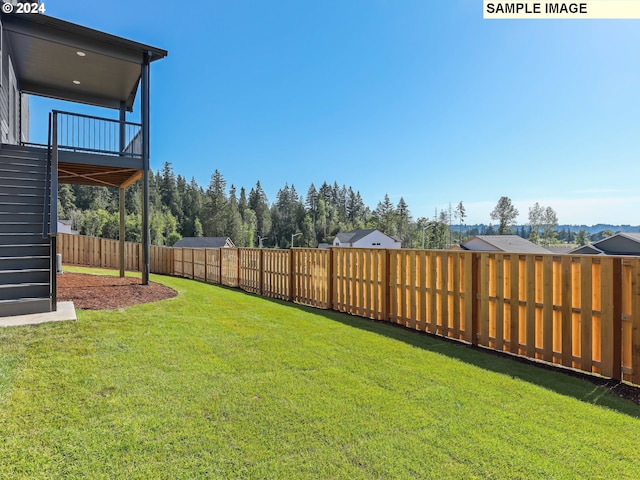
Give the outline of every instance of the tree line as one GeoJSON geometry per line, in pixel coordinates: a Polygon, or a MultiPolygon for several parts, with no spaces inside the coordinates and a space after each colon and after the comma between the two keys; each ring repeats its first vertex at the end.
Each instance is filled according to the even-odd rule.
{"type": "MultiPolygon", "coordinates": [[[[170,163],[165,163],[161,170],[151,173],[149,178],[150,236],[152,244],[172,246],[181,237],[229,237],[238,247],[289,247],[295,233],[295,246],[316,247],[322,243],[331,243],[337,234],[355,229],[376,228],[391,236],[398,237],[406,247],[438,248],[444,248],[452,242],[450,214],[441,211],[434,219],[419,218],[415,222],[403,197],[394,205],[386,194],[373,210],[365,204],[359,192],[350,187],[324,182],[318,187],[312,183],[303,195],[292,185],[286,184],[279,189],[274,200],[268,199],[259,181],[249,191],[244,187],[229,186],[221,173],[215,170],[206,189],[174,172],[170,163]]],[[[114,188],[77,185],[59,185],[59,217],[71,220],[72,226],[82,234],[117,239],[119,230],[118,190],[114,188]]],[[[136,242],[141,240],[142,190],[140,181],[125,189],[125,240],[136,242]]]]}
{"type": "MultiPolygon", "coordinates": [[[[536,204],[530,208],[528,228],[513,229],[518,212],[508,197],[501,197],[490,216],[498,223],[482,229],[465,227],[466,210],[462,201],[443,210],[436,210],[432,218],[421,217],[414,219],[403,197],[394,205],[387,194],[373,209],[365,204],[359,192],[351,187],[324,182],[318,187],[312,183],[303,195],[292,185],[285,184],[270,202],[259,181],[251,188],[229,186],[221,173],[215,169],[206,188],[174,172],[170,163],[165,163],[162,169],[149,175],[150,235],[152,244],[170,246],[183,237],[229,237],[239,247],[290,247],[293,238],[295,246],[315,247],[323,243],[331,243],[338,233],[357,229],[374,228],[401,240],[404,248],[443,249],[476,234],[500,234],[515,233],[544,246],[559,242],[589,241],[585,231],[568,236],[556,230],[558,220],[554,209],[536,204]]],[[[70,220],[74,229],[85,235],[116,239],[119,233],[118,190],[114,188],[64,184],[59,186],[59,216],[70,220]]],[[[125,241],[141,242],[142,188],[139,180],[125,190],[125,241]]]]}

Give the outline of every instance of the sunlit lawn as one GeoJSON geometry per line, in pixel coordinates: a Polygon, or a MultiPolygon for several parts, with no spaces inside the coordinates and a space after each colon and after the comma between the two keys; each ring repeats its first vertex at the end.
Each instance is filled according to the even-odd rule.
{"type": "Polygon", "coordinates": [[[173,299],[116,311],[78,311],[78,322],[1,329],[0,339],[0,478],[348,478],[640,478],[640,407],[620,399],[584,380],[526,365],[387,325],[344,315],[291,305],[189,280],[151,276],[181,293],[173,299]]]}

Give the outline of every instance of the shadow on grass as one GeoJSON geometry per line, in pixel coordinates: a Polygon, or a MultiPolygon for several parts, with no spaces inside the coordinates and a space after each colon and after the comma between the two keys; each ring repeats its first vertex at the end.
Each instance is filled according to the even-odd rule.
{"type": "Polygon", "coordinates": [[[515,378],[547,389],[556,393],[574,398],[587,403],[605,407],[636,418],[640,418],[640,406],[629,400],[629,390],[638,399],[638,389],[634,387],[603,378],[589,375],[581,372],[535,361],[529,359],[470,345],[450,339],[407,328],[401,325],[359,317],[334,311],[318,309],[312,307],[254,295],[258,298],[285,306],[298,309],[307,313],[318,315],[354,328],[386,337],[424,350],[431,351],[485,370],[515,378]],[[628,394],[618,396],[613,392],[619,389],[628,394]]]}

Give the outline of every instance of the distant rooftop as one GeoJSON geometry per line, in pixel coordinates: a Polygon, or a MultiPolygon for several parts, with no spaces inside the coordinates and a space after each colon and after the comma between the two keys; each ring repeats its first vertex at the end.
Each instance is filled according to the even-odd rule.
{"type": "Polygon", "coordinates": [[[177,241],[173,246],[176,248],[219,248],[228,247],[233,248],[235,246],[229,237],[186,237],[177,241]]]}
{"type": "Polygon", "coordinates": [[[473,251],[488,251],[512,253],[527,253],[548,254],[552,252],[519,236],[515,235],[479,235],[461,244],[462,249],[473,251]]]}

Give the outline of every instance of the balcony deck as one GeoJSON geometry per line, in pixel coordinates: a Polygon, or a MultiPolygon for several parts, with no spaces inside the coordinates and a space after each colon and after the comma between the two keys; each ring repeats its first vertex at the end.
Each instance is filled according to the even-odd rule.
{"type": "Polygon", "coordinates": [[[50,117],[49,144],[24,144],[23,147],[41,149],[51,148],[52,155],[57,155],[56,160],[59,183],[76,184],[125,188],[133,183],[143,175],[144,164],[142,154],[141,124],[53,110],[50,117]]]}

